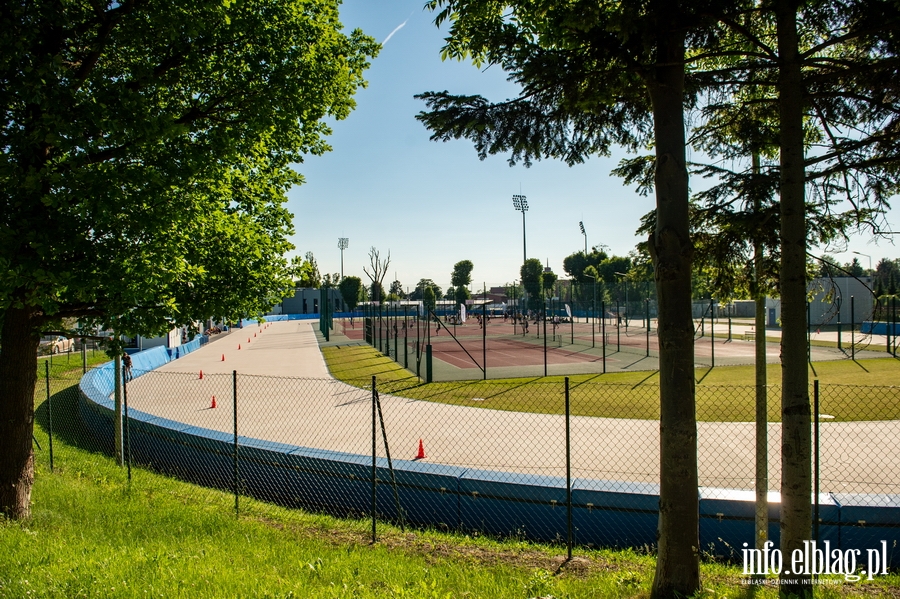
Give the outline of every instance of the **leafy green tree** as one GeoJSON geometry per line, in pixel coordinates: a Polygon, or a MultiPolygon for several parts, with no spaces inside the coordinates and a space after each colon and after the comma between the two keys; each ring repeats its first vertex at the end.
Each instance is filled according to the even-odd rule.
{"type": "Polygon", "coordinates": [[[467,300],[471,298],[471,294],[467,288],[463,286],[455,287],[454,297],[452,298],[456,301],[457,306],[461,304],[465,304],[467,300]]]}
{"type": "Polygon", "coordinates": [[[653,598],[695,594],[699,589],[699,503],[696,498],[697,470],[691,305],[691,252],[684,107],[698,102],[706,73],[684,67],[689,59],[693,64],[711,54],[725,54],[732,49],[720,47],[723,22],[739,22],[749,2],[654,1],[637,3],[535,0],[431,0],[427,6],[439,11],[435,23],[451,22],[443,56],[502,67],[521,88],[518,98],[492,104],[480,96],[454,96],[446,92],[421,94],[431,110],[418,116],[433,132],[432,139],[443,140],[465,137],[472,140],[480,156],[509,151],[511,163],[549,157],[560,158],[573,165],[593,154],[606,154],[613,143],[633,150],[652,143],[654,148],[657,225],[647,244],[655,265],[660,326],[661,478],[659,557],[651,594],[653,598]]]}
{"type": "MultiPolygon", "coordinates": [[[[777,148],[777,168],[772,168],[770,180],[777,182],[778,247],[779,254],[778,283],[782,306],[782,518],[781,551],[785,556],[802,547],[808,537],[811,514],[811,466],[810,405],[806,348],[806,291],[809,271],[808,250],[811,231],[843,235],[850,224],[874,222],[886,199],[897,191],[898,152],[898,99],[882,92],[898,87],[896,40],[900,25],[895,3],[868,0],[830,1],[785,0],[757,6],[758,12],[730,25],[735,32],[733,57],[719,67],[722,80],[737,88],[765,90],[751,99],[756,110],[735,110],[736,115],[766,112],[774,126],[746,130],[746,139],[762,139],[777,148]],[[830,223],[828,217],[837,196],[845,199],[856,208],[854,218],[830,223]]],[[[812,593],[805,574],[784,571],[782,575],[781,595],[798,590],[804,596],[812,593]]],[[[765,144],[757,144],[764,155],[765,144]]]]}
{"type": "Polygon", "coordinates": [[[844,269],[850,276],[857,277],[861,277],[865,275],[865,271],[860,262],[857,258],[853,258],[851,262],[844,264],[844,269]]]}
{"type": "Polygon", "coordinates": [[[285,254],[291,250],[292,218],[284,207],[287,189],[303,180],[289,167],[306,155],[327,152],[325,117],[344,119],[354,107],[353,96],[378,45],[359,31],[342,34],[334,0],[248,0],[244,2],[50,2],[39,0],[4,7],[0,39],[0,340],[0,513],[15,519],[29,517],[33,467],[32,439],[36,354],[41,331],[63,329],[64,318],[76,318],[87,328],[98,326],[126,335],[152,335],[208,317],[231,320],[264,313],[287,293],[292,284],[285,254]]]}
{"type": "Polygon", "coordinates": [[[541,274],[541,286],[547,297],[551,297],[553,295],[554,287],[558,279],[557,275],[551,271],[546,271],[541,274]]]}
{"type": "Polygon", "coordinates": [[[307,288],[319,288],[322,284],[322,278],[320,274],[316,260],[312,252],[307,252],[303,260],[295,263],[294,275],[297,279],[296,283],[298,287],[307,288]]]}
{"type": "Polygon", "coordinates": [[[361,278],[353,276],[347,276],[342,279],[338,285],[338,288],[349,311],[355,310],[359,303],[360,292],[363,287],[361,278]]]}
{"type": "Polygon", "coordinates": [[[456,263],[451,274],[451,285],[456,289],[455,298],[457,304],[464,303],[469,297],[467,286],[471,284],[471,273],[474,267],[473,263],[469,260],[463,260],[456,263]]]}
{"type": "Polygon", "coordinates": [[[402,283],[398,280],[394,280],[391,284],[389,291],[389,294],[395,296],[399,299],[405,299],[407,295],[403,288],[402,283]]]}
{"type": "Polygon", "coordinates": [[[579,283],[588,283],[592,280],[584,274],[586,268],[590,266],[597,268],[599,264],[609,257],[605,252],[594,249],[589,254],[585,254],[584,251],[579,251],[568,256],[563,261],[563,268],[565,273],[571,278],[579,283]]]}
{"type": "Polygon", "coordinates": [[[436,297],[435,288],[431,286],[425,286],[424,288],[422,301],[426,311],[433,311],[435,308],[436,297]]]}
{"type": "Polygon", "coordinates": [[[890,278],[900,276],[900,259],[895,260],[891,260],[887,258],[882,258],[876,265],[874,276],[876,282],[880,282],[885,287],[889,284],[890,278]]]}
{"type": "Polygon", "coordinates": [[[429,287],[431,287],[436,298],[437,297],[442,297],[442,290],[432,279],[420,279],[412,293],[410,295],[410,299],[419,301],[423,300],[424,294],[424,290],[429,287]]]}
{"type": "Polygon", "coordinates": [[[450,286],[447,290],[443,298],[443,299],[448,300],[455,300],[456,296],[456,291],[454,287],[450,286]]]}
{"type": "Polygon", "coordinates": [[[378,281],[372,281],[369,287],[369,296],[372,302],[378,302],[385,301],[385,295],[386,295],[382,286],[378,281]]]}
{"type": "Polygon", "coordinates": [[[536,310],[540,308],[542,304],[542,279],[543,267],[539,259],[527,259],[520,269],[520,275],[523,287],[527,295],[527,304],[529,309],[536,310]]]}

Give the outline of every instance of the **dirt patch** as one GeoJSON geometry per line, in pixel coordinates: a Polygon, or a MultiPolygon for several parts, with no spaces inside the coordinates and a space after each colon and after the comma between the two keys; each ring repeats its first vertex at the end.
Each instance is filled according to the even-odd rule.
{"type": "MultiPolygon", "coordinates": [[[[398,549],[422,557],[430,564],[446,561],[469,563],[475,566],[506,566],[531,570],[542,569],[559,576],[586,578],[601,572],[631,571],[646,569],[642,564],[621,562],[614,563],[598,555],[575,556],[569,561],[565,555],[554,554],[525,544],[509,548],[473,542],[457,542],[432,536],[425,532],[403,532],[388,530],[377,533],[377,544],[392,549],[398,549]]],[[[273,528],[289,531],[300,536],[317,538],[337,547],[371,545],[371,533],[345,528],[329,528],[321,525],[301,523],[287,523],[257,516],[257,520],[273,528]]]]}

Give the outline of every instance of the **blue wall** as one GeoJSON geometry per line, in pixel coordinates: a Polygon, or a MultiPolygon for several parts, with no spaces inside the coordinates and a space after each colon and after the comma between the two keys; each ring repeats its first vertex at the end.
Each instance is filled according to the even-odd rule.
{"type": "Polygon", "coordinates": [[[864,334],[871,334],[886,335],[890,328],[891,336],[900,335],[900,323],[876,322],[866,321],[860,324],[860,332],[864,334]]]}
{"type": "MultiPolygon", "coordinates": [[[[376,459],[377,511],[382,518],[397,520],[401,513],[406,522],[443,528],[546,541],[564,541],[567,535],[565,478],[480,470],[403,460],[393,462],[400,508],[396,503],[386,459],[376,459]]],[[[238,436],[238,485],[242,493],[284,505],[304,507],[341,515],[370,513],[372,457],[290,445],[238,436]]],[[[227,489],[234,489],[234,434],[200,428],[133,410],[129,414],[132,458],[137,462],[196,483],[227,489]]],[[[579,545],[602,547],[655,547],[659,497],[658,484],[574,478],[572,489],[574,537],[579,545]]],[[[820,539],[830,541],[831,548],[860,549],[864,560],[867,549],[880,549],[882,540],[887,542],[890,567],[900,567],[900,495],[826,494],[820,496],[820,539]]],[[[701,551],[709,555],[740,561],[743,543],[754,544],[754,491],[705,488],[699,489],[701,551]]],[[[111,362],[88,372],[81,380],[80,412],[88,427],[112,448],[113,403],[109,398],[114,388],[111,362]]],[[[164,364],[170,359],[165,348],[154,348],[132,356],[135,377],[164,364]]],[[[770,540],[778,543],[780,505],[770,501],[770,540]]]]}

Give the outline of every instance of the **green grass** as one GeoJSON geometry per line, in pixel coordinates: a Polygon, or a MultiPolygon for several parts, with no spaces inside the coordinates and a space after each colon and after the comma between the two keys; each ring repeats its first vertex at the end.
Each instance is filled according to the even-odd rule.
{"type": "MultiPolygon", "coordinates": [[[[322,347],[326,362],[333,376],[354,385],[367,388],[375,374],[380,389],[400,396],[444,403],[504,410],[545,413],[562,413],[565,405],[561,401],[564,377],[557,376],[423,384],[413,375],[370,346],[322,347]],[[473,397],[483,400],[473,404],[473,397]]],[[[821,412],[834,417],[831,421],[900,420],[900,360],[888,358],[818,362],[809,366],[810,381],[816,378],[820,381],[821,412]]],[[[653,370],[595,375],[570,375],[572,413],[576,415],[620,418],[659,419],[658,376],[653,370]]],[[[747,422],[754,420],[755,368],[751,365],[697,369],[695,375],[696,381],[697,418],[702,421],[747,422]]],[[[767,370],[768,387],[769,421],[780,421],[780,366],[770,364],[767,370]]]]}
{"type": "MultiPolygon", "coordinates": [[[[518,598],[647,597],[655,565],[653,556],[634,552],[576,549],[577,561],[560,569],[565,551],[560,547],[422,530],[403,532],[381,523],[378,542],[370,545],[370,521],[340,519],[282,508],[243,497],[239,517],[235,517],[233,496],[134,468],[132,481],[107,456],[58,441],[55,472],[49,473],[44,452],[37,453],[32,519],[25,522],[0,521],[0,598],[238,598],[518,598]]],[[[725,564],[703,563],[701,569],[705,587],[699,597],[776,599],[772,586],[753,594],[739,583],[740,569],[725,564]]],[[[892,575],[863,586],[848,584],[826,590],[823,597],[842,597],[863,593],[868,596],[890,596],[900,579],[892,575]]],[[[54,405],[65,406],[74,395],[69,387],[54,395],[54,405]]],[[[35,431],[43,444],[48,439],[40,426],[35,431]]]]}
{"type": "MultiPolygon", "coordinates": [[[[67,378],[72,374],[77,372],[80,375],[82,368],[82,358],[80,350],[75,352],[58,354],[51,356],[39,356],[38,361],[37,373],[39,380],[45,378],[48,366],[50,379],[67,378]]],[[[110,359],[103,350],[88,350],[86,356],[86,365],[89,370],[92,367],[106,362],[110,359]]]]}

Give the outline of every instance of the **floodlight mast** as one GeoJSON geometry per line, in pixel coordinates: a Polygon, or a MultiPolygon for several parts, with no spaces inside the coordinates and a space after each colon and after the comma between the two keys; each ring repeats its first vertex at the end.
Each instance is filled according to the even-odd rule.
{"type": "Polygon", "coordinates": [[[513,195],[512,199],[515,210],[522,212],[523,224],[523,266],[526,260],[527,262],[526,238],[525,217],[525,213],[528,209],[527,197],[523,195],[513,195]]]}
{"type": "Polygon", "coordinates": [[[588,245],[586,231],[584,226],[583,221],[579,221],[579,225],[580,229],[581,232],[584,237],[585,243],[585,256],[587,256],[587,249],[588,245]]]}
{"type": "Polygon", "coordinates": [[[343,251],[349,247],[349,238],[340,237],[338,241],[338,246],[341,251],[341,280],[343,280],[344,274],[343,251]]]}

